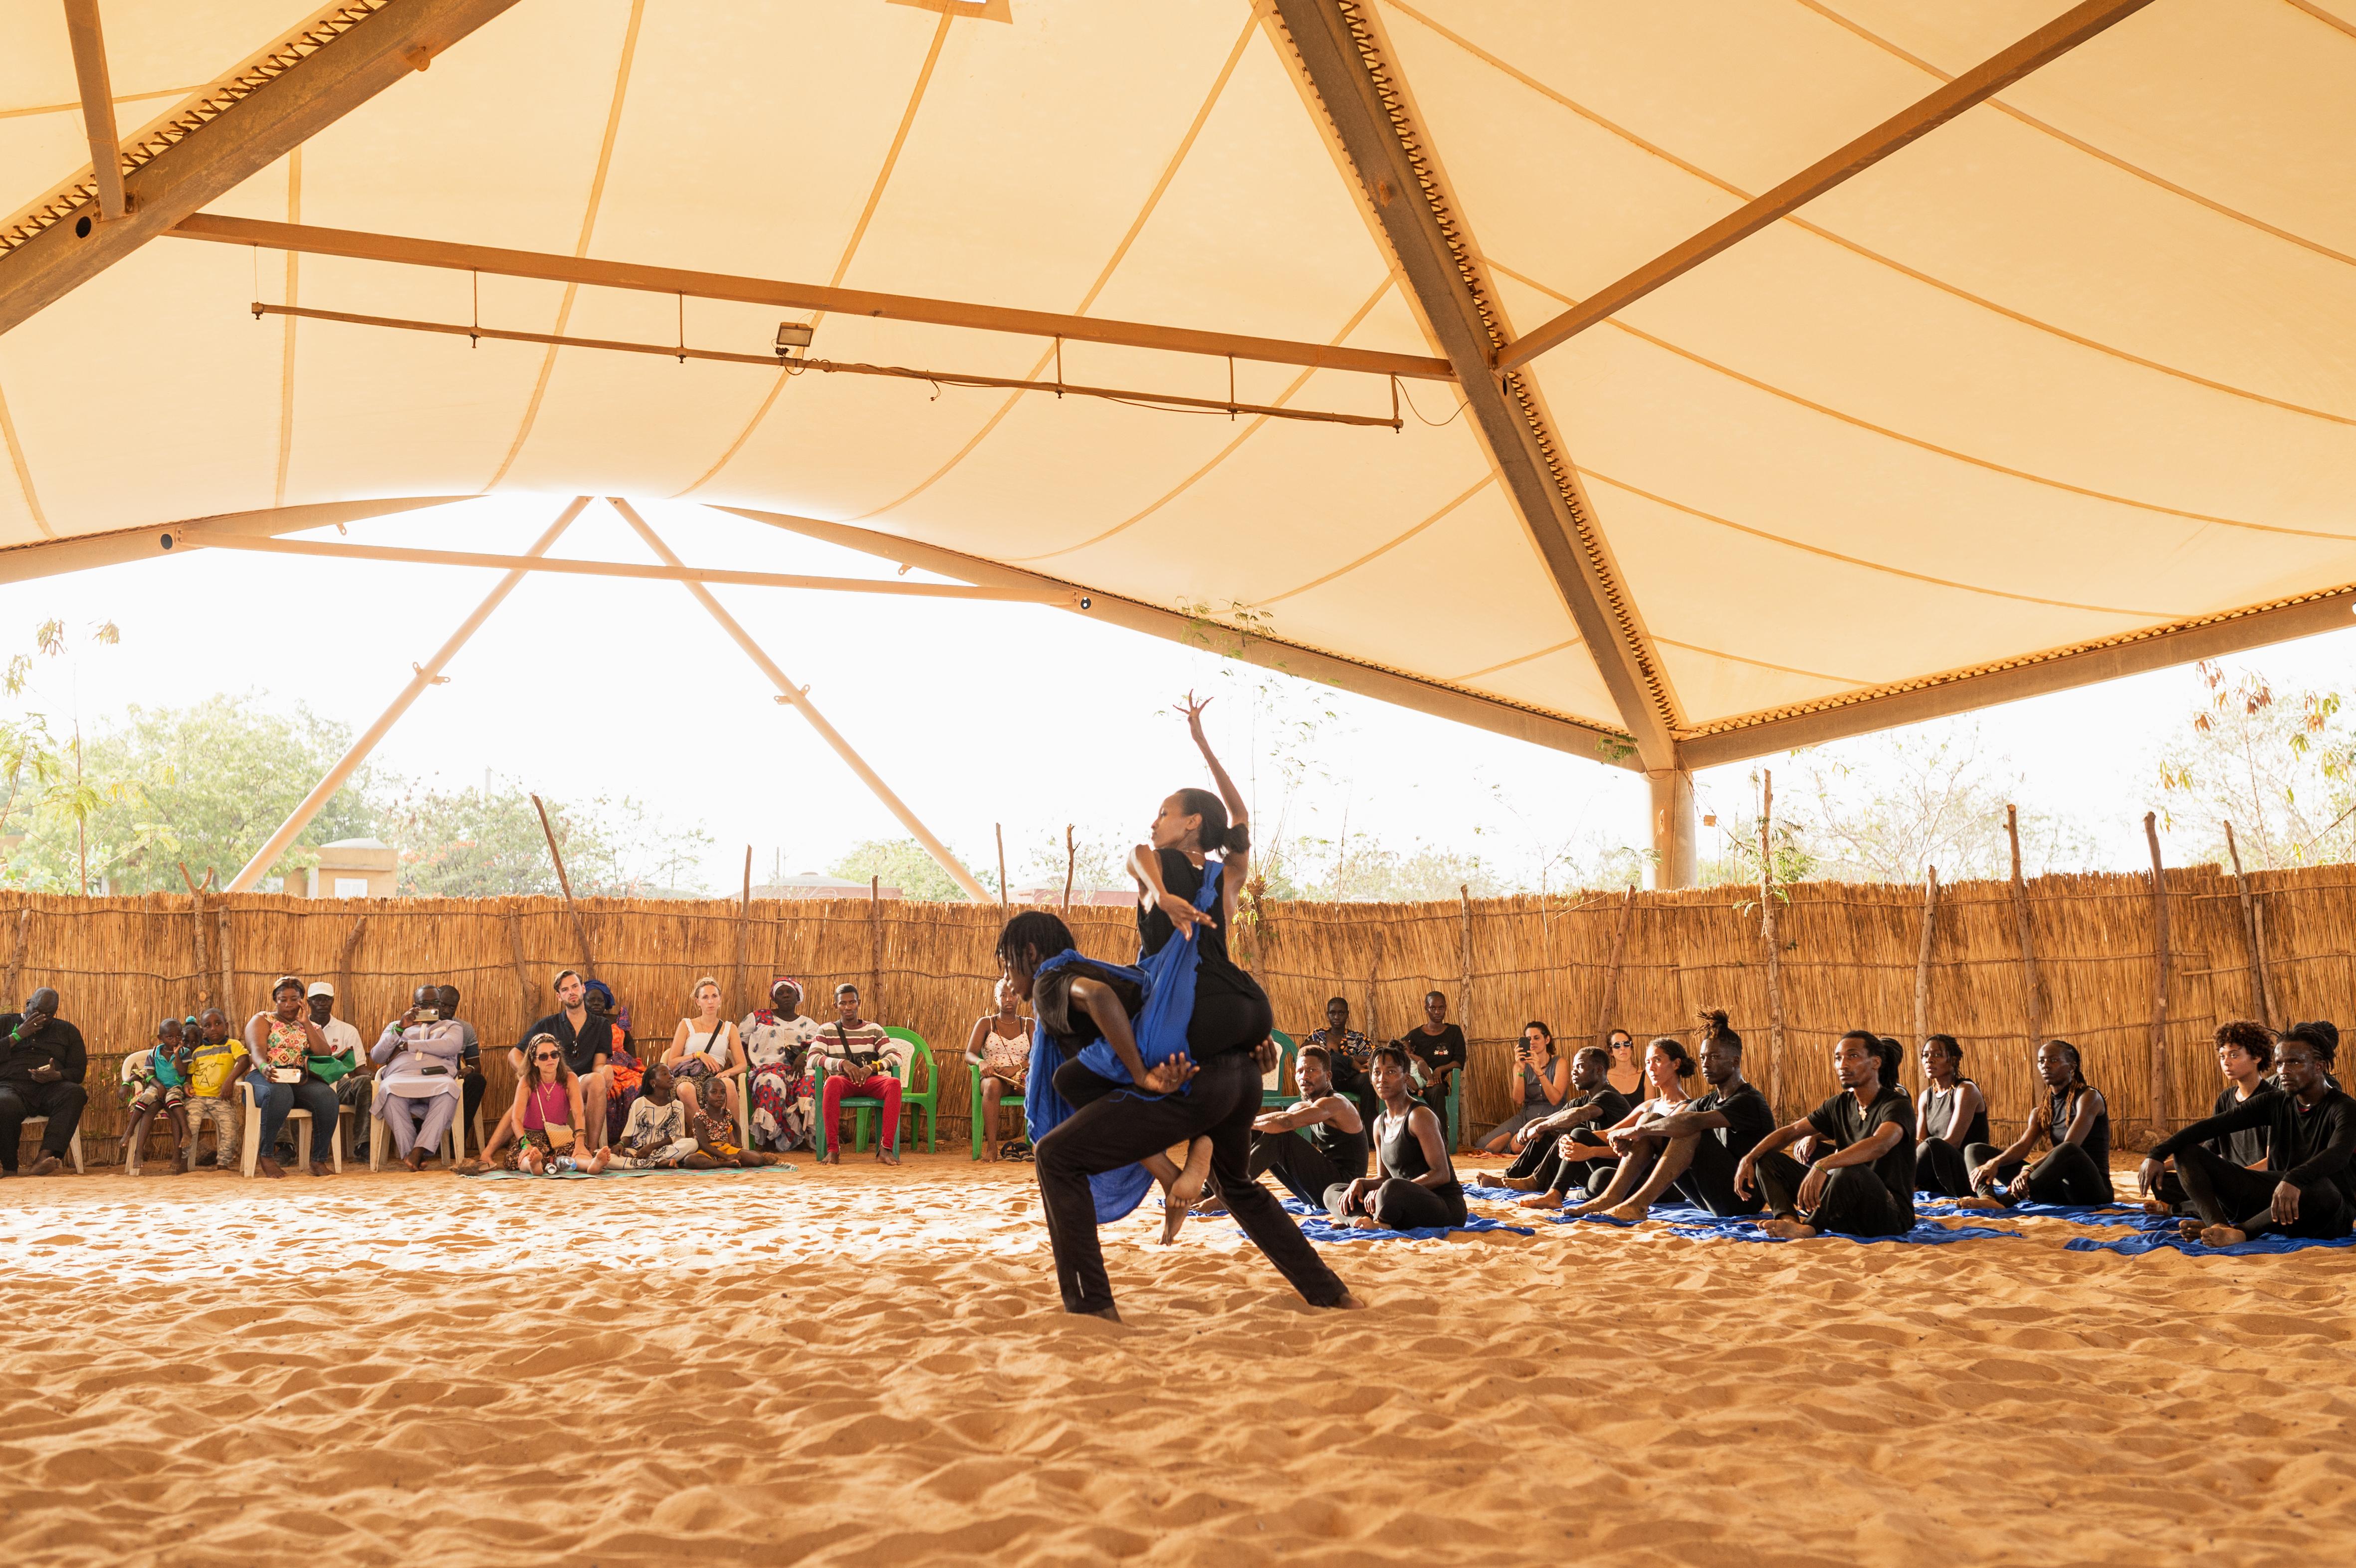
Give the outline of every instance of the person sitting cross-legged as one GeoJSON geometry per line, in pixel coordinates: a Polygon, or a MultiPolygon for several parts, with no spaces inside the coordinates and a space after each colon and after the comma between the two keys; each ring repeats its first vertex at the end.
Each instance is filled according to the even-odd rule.
{"type": "Polygon", "coordinates": [[[1646,1048],[1643,1068],[1653,1095],[1632,1107],[1625,1116],[1593,1134],[1566,1135],[1562,1146],[1564,1164],[1548,1189],[1516,1200],[1518,1206],[1543,1210],[1562,1208],[1567,1201],[1578,1204],[1582,1212],[1592,1212],[1591,1200],[1608,1189],[1620,1162],[1632,1147],[1625,1136],[1687,1108],[1690,1099],[1682,1083],[1697,1069],[1690,1054],[1681,1041],[1666,1036],[1655,1038],[1646,1048]],[[1572,1142],[1579,1136],[1600,1138],[1600,1148],[1572,1142]],[[1569,1198],[1575,1183],[1581,1186],[1579,1198],[1569,1198]]]}
{"type": "Polygon", "coordinates": [[[1558,1177],[1563,1189],[1581,1184],[1590,1161],[1613,1158],[1599,1130],[1618,1124],[1630,1114],[1631,1104],[1609,1084],[1610,1054],[1602,1047],[1588,1046],[1575,1052],[1570,1062],[1570,1094],[1562,1107],[1521,1128],[1512,1137],[1517,1155],[1497,1184],[1524,1192],[1556,1190],[1558,1177]],[[1577,1169],[1566,1171],[1566,1153],[1577,1169]]]}
{"type": "Polygon", "coordinates": [[[1595,1213],[1632,1222],[1645,1218],[1651,1206],[1673,1188],[1687,1201],[1721,1218],[1756,1213],[1762,1205],[1759,1196],[1736,1192],[1733,1179],[1740,1163],[1774,1127],[1772,1112],[1761,1092],[1740,1075],[1742,1039],[1729,1028],[1725,1011],[1707,1013],[1700,1068],[1711,1092],[1685,1107],[1645,1118],[1631,1130],[1612,1134],[1611,1142],[1623,1156],[1606,1188],[1569,1212],[1576,1216],[1595,1213]]]}
{"type": "Polygon", "coordinates": [[[1933,1194],[1959,1199],[1973,1197],[1973,1182],[1965,1150],[1990,1140],[1985,1098],[1975,1083],[1961,1074],[1962,1048],[1951,1035],[1934,1034],[1926,1037],[1919,1049],[1926,1083],[1920,1108],[1917,1150],[1918,1180],[1933,1194]]]}
{"type": "Polygon", "coordinates": [[[720,1162],[701,1151],[669,1069],[659,1062],[648,1066],[640,1084],[640,1096],[634,1102],[610,1162],[614,1168],[625,1169],[679,1168],[702,1170],[715,1168],[720,1162]]]}
{"type": "Polygon", "coordinates": [[[1333,1186],[1324,1195],[1325,1206],[1335,1221],[1347,1221],[1355,1229],[1462,1228],[1468,1217],[1463,1191],[1452,1168],[1440,1118],[1426,1103],[1413,1098],[1407,1051],[1394,1043],[1374,1051],[1371,1082],[1385,1108],[1375,1127],[1378,1173],[1333,1186]]]}
{"type": "Polygon", "coordinates": [[[1738,1197],[1760,1191],[1773,1215],[1762,1227],[1784,1239],[1804,1239],[1833,1230],[1859,1237],[1902,1234],[1914,1226],[1914,1118],[1912,1104],[1897,1081],[1898,1054],[1869,1031],[1851,1030],[1835,1044],[1832,1062],[1842,1090],[1803,1118],[1766,1135],[1737,1166],[1732,1186],[1738,1197]],[[1811,1167],[1804,1167],[1781,1150],[1810,1136],[1830,1149],[1811,1167]]]}
{"type": "MultiPolygon", "coordinates": [[[[2276,1036],[2264,1025],[2245,1019],[2221,1024],[2214,1032],[2215,1054],[2225,1083],[2212,1104],[2211,1116],[2223,1115],[2249,1101],[2281,1092],[2267,1075],[2273,1061],[2276,1036]]],[[[2267,1129],[2263,1125],[2218,1136],[2208,1143],[2209,1149],[2247,1170],[2267,1170],[2267,1129]]],[[[2157,1183],[2144,1182],[2145,1209],[2150,1213],[2186,1216],[2194,1212],[2188,1192],[2172,1167],[2163,1160],[2164,1173],[2157,1183]]]]}
{"type": "MultiPolygon", "coordinates": [[[[1367,1171],[1369,1135],[1354,1100],[1335,1086],[1326,1049],[1304,1045],[1298,1053],[1295,1065],[1300,1098],[1286,1109],[1263,1112],[1252,1124],[1248,1171],[1254,1178],[1271,1171],[1294,1197],[1312,1207],[1323,1208],[1328,1189],[1363,1178],[1367,1171]]],[[[1222,1212],[1222,1207],[1207,1201],[1197,1205],[1196,1212],[1222,1212]]]]}
{"type": "Polygon", "coordinates": [[[1986,1143],[1968,1146],[1964,1152],[1976,1196],[1960,1200],[1959,1208],[2003,1208],[2025,1200],[2051,1205],[2109,1204],[2115,1198],[2109,1170],[2110,1130],[2105,1099],[2083,1076],[2080,1052],[2072,1043],[2056,1039],[2039,1047],[2036,1068],[2049,1093],[2019,1136],[2001,1152],[1986,1143]],[[2040,1140],[2051,1146],[2049,1152],[2030,1164],[2029,1160],[2040,1140]]]}
{"type": "Polygon", "coordinates": [[[2183,1234],[2211,1246],[2226,1246],[2267,1234],[2325,1240],[2346,1236],[2356,1211],[2356,1101],[2332,1084],[2323,1043],[2297,1027],[2275,1047],[2279,1094],[2245,1099],[2233,1110],[2195,1122],[2155,1144],[2140,1170],[2147,1186],[2158,1185],[2163,1161],[2172,1158],[2196,1215],[2180,1222],[2183,1234]],[[2257,1127],[2267,1132],[2267,1171],[2250,1170],[2214,1150],[2211,1140],[2257,1127]]]}

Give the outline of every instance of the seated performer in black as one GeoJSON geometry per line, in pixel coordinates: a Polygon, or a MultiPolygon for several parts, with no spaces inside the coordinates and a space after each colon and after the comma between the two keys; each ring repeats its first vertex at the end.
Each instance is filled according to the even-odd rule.
{"type": "Polygon", "coordinates": [[[1356,1229],[1406,1230],[1462,1227],[1468,1212],[1462,1185],[1454,1174],[1438,1115],[1414,1096],[1406,1051],[1393,1044],[1376,1051],[1370,1078],[1385,1107],[1375,1127],[1377,1174],[1332,1187],[1324,1195],[1324,1205],[1336,1221],[1348,1221],[1356,1229]]]}
{"type": "MultiPolygon", "coordinates": [[[[1183,711],[1220,793],[1184,788],[1164,800],[1153,826],[1153,847],[1139,846],[1130,863],[1145,888],[1140,912],[1141,933],[1149,954],[1173,939],[1201,943],[1186,1051],[1162,1065],[1190,1076],[1183,1093],[1162,1093],[1162,1072],[1142,1085],[1157,1098],[1106,1091],[1083,1104],[1087,1087],[1078,1078],[1108,1082],[1070,1060],[1051,1077],[1075,1112],[1034,1143],[1034,1159],[1065,1309],[1119,1320],[1103,1261],[1090,1177],[1141,1162],[1174,1145],[1207,1136],[1209,1181],[1248,1235],[1312,1306],[1359,1306],[1272,1196],[1248,1176],[1250,1126],[1260,1108],[1263,1075],[1276,1061],[1270,1007],[1261,987],[1232,962],[1224,941],[1249,869],[1244,801],[1210,750],[1199,719],[1205,705],[1189,695],[1183,711]],[[1203,889],[1205,848],[1224,849],[1216,915],[1194,910],[1191,899],[1203,889]]],[[[1070,941],[1060,921],[1051,933],[1023,923],[1041,917],[1027,912],[1008,923],[998,954],[1019,997],[1032,997],[1035,969],[1065,950],[1044,951],[1042,942],[1070,941]]],[[[1116,998],[1098,999],[1075,984],[1076,997],[1132,1077],[1140,1077],[1129,1012],[1116,998]]],[[[1033,997],[1033,1014],[1055,1034],[1049,1009],[1033,997]]]]}
{"type": "Polygon", "coordinates": [[[2217,1247],[2270,1233],[2299,1238],[2330,1239],[2348,1235],[2356,1208],[2356,1176],[2351,1176],[2351,1156],[2356,1156],[2356,1102],[2330,1083],[2322,1042],[2295,1029],[2275,1047],[2279,1094],[2247,1098],[2231,1111],[2192,1124],[2154,1146],[2140,1172],[2147,1184],[2157,1184],[2161,1162],[2171,1156],[2197,1215],[2181,1222],[2183,1234],[2217,1247]],[[2269,1171],[2251,1171],[2212,1149],[2211,1139],[2256,1127],[2266,1130],[2269,1171]]]}
{"type": "Polygon", "coordinates": [[[1961,1200],[1965,1208],[2000,1208],[2026,1200],[2053,1205],[2109,1204],[2115,1199],[2109,1168],[2110,1132],[2106,1102],[2083,1078],[2078,1049],[2068,1041],[2051,1040],[2039,1049],[2036,1064],[2049,1093],[2019,1136],[2001,1152],[1986,1142],[1966,1147],[1964,1153],[1976,1196],[1961,1200]],[[2043,1142],[2051,1151],[2029,1165],[2027,1158],[2043,1142]]]}
{"type": "Polygon", "coordinates": [[[1325,1049],[1308,1045],[1300,1050],[1295,1064],[1301,1097],[1286,1110],[1264,1112],[1253,1121],[1248,1169],[1254,1177],[1271,1171],[1295,1197],[1312,1207],[1323,1208],[1328,1189],[1365,1176],[1370,1136],[1355,1102],[1335,1086],[1325,1049]]]}
{"type": "MultiPolygon", "coordinates": [[[[2272,1031],[2253,1020],[2233,1020],[2219,1026],[2214,1034],[2217,1061],[2226,1083],[2212,1104],[2211,1116],[2223,1115],[2251,1099],[2280,1093],[2267,1074],[2276,1047],[2272,1031]]],[[[2262,1125],[2211,1138],[2207,1147],[2214,1153],[2246,1169],[2262,1171],[2267,1168],[2266,1131],[2262,1125]]],[[[2184,1216],[2193,1213],[2189,1196],[2171,1163],[2156,1184],[2141,1180],[2147,1212],[2184,1216]]]]}
{"type": "Polygon", "coordinates": [[[1969,1146],[1988,1144],[1991,1137],[1984,1096],[1972,1080],[1960,1074],[1961,1047],[1950,1034],[1927,1036],[1920,1049],[1926,1086],[1920,1106],[1920,1136],[1917,1145],[1917,1178],[1924,1191],[1958,1200],[1973,1196],[1974,1190],[1963,1150],[1969,1146]]]}
{"type": "Polygon", "coordinates": [[[1517,1191],[1551,1190],[1564,1169],[1566,1147],[1580,1168],[1564,1186],[1581,1184],[1587,1160],[1614,1158],[1597,1129],[1613,1125],[1627,1116],[1632,1106],[1607,1081],[1611,1059],[1605,1049],[1590,1045],[1574,1053],[1570,1065],[1570,1096],[1561,1108],[1520,1129],[1513,1137],[1518,1154],[1498,1183],[1517,1191]]]}
{"type": "Polygon", "coordinates": [[[1742,1039],[1730,1029],[1723,1009],[1704,1014],[1701,1071],[1712,1090],[1687,1108],[1643,1120],[1630,1132],[1614,1135],[1613,1143],[1626,1151],[1608,1186],[1571,1212],[1633,1221],[1646,1218],[1651,1205],[1673,1188],[1685,1200],[1719,1217],[1752,1214],[1762,1207],[1758,1196],[1736,1194],[1732,1178],[1740,1161],[1774,1126],[1772,1111],[1759,1090],[1740,1076],[1742,1039]]]}
{"type": "Polygon", "coordinates": [[[1591,1200],[1608,1189],[1622,1158],[1631,1150],[1625,1137],[1643,1126],[1687,1108],[1690,1099],[1682,1082],[1696,1072],[1695,1062],[1683,1043],[1671,1037],[1658,1037],[1648,1045],[1642,1068],[1654,1096],[1633,1105],[1626,1115],[1592,1135],[1583,1131],[1575,1136],[1600,1136],[1603,1147],[1582,1162],[1573,1157],[1583,1153],[1586,1146],[1573,1144],[1568,1135],[1562,1145],[1564,1162],[1548,1190],[1515,1200],[1519,1206],[1545,1210],[1560,1208],[1567,1200],[1580,1204],[1581,1212],[1594,1212],[1591,1200]],[[1580,1193],[1576,1199],[1569,1197],[1576,1184],[1580,1193]]]}
{"type": "Polygon", "coordinates": [[[1870,1031],[1852,1030],[1834,1046],[1833,1066],[1843,1089],[1804,1118],[1768,1134],[1737,1166],[1732,1186],[1738,1197],[1759,1190],[1773,1214],[1762,1228],[1787,1239],[1804,1239],[1830,1231],[1862,1236],[1902,1234],[1914,1226],[1914,1118],[1912,1104],[1897,1082],[1897,1060],[1870,1031]],[[1831,1149],[1809,1168],[1780,1151],[1803,1137],[1813,1137],[1831,1149]]]}

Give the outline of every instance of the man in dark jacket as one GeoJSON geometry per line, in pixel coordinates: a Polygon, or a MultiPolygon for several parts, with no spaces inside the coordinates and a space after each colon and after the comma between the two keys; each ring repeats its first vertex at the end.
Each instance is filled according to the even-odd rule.
{"type": "Polygon", "coordinates": [[[2356,1102],[2331,1083],[2327,1061],[2317,1042],[2295,1029],[2275,1049],[2280,1094],[2251,1097],[2232,1110],[2192,1124],[2156,1144],[2142,1167],[2144,1179],[2157,1187],[2163,1161],[2171,1157],[2198,1218],[2183,1221],[2183,1233],[2213,1246],[2226,1246],[2268,1232],[2306,1239],[2347,1236],[2356,1207],[2356,1102]],[[2266,1170],[2249,1170],[2211,1147],[2221,1136],[2255,1127],[2266,1131],[2266,1170]]]}
{"type": "Polygon", "coordinates": [[[86,1104],[86,1050],[78,1028],[56,1017],[60,1001],[56,990],[44,987],[31,994],[19,1015],[0,1014],[0,1176],[16,1176],[23,1122],[29,1116],[48,1117],[40,1156],[30,1174],[42,1177],[60,1171],[86,1104]]]}

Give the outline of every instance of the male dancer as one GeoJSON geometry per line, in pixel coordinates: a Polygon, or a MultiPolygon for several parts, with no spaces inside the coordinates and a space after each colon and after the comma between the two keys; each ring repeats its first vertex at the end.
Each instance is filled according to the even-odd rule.
{"type": "Polygon", "coordinates": [[[2212,1246],[2232,1245],[2267,1232],[2307,1239],[2347,1236],[2356,1207],[2356,1174],[2351,1174],[2351,1157],[2356,1157],[2356,1101],[2331,1084],[2319,1043],[2295,1030],[2275,1048],[2280,1094],[2247,1098],[2231,1111],[2196,1122],[2156,1144],[2139,1169],[2145,1186],[2157,1186],[2164,1160],[2171,1157],[2198,1217],[2182,1221],[2182,1234],[2212,1246]],[[2262,1126],[2267,1132],[2267,1172],[2249,1170],[2213,1150],[2212,1139],[2262,1126]]]}
{"type": "Polygon", "coordinates": [[[1607,1168],[1616,1157],[1599,1132],[1627,1117],[1632,1106],[1608,1082],[1611,1057],[1604,1049],[1589,1045],[1575,1052],[1571,1064],[1571,1096],[1561,1108],[1523,1127],[1514,1137],[1520,1154],[1496,1183],[1505,1188],[1546,1196],[1519,1201],[1529,1207],[1558,1208],[1572,1186],[1602,1186],[1595,1174],[1607,1168]]]}
{"type": "Polygon", "coordinates": [[[1685,1200],[1721,1218],[1756,1213],[1762,1204],[1756,1193],[1739,1194],[1734,1187],[1737,1168],[1774,1126],[1772,1111],[1759,1090],[1740,1076],[1741,1038],[1721,1026],[1703,1046],[1700,1067],[1712,1091],[1686,1108],[1642,1122],[1633,1131],[1611,1134],[1612,1145],[1623,1156],[1607,1189],[1567,1213],[1576,1216],[1598,1213],[1615,1220],[1638,1221],[1672,1185],[1685,1200]]]}
{"type": "Polygon", "coordinates": [[[1842,1089],[1804,1118],[1769,1133],[1737,1166],[1731,1188],[1740,1197],[1761,1189],[1773,1215],[1762,1228],[1786,1239],[1810,1239],[1828,1230],[1866,1236],[1902,1234],[1913,1226],[1914,1120],[1912,1102],[1896,1082],[1896,1060],[1869,1031],[1852,1030],[1834,1047],[1833,1065],[1842,1089]],[[1779,1151],[1805,1136],[1814,1136],[1832,1150],[1810,1168],[1779,1151]]]}
{"type": "Polygon", "coordinates": [[[1369,1145],[1366,1126],[1354,1101],[1337,1089],[1324,1048],[1307,1046],[1300,1050],[1295,1062],[1301,1098],[1288,1109],[1263,1113],[1253,1120],[1248,1168],[1253,1177],[1271,1170],[1294,1196],[1312,1208],[1323,1209],[1326,1189],[1366,1175],[1369,1145]]]}
{"type": "MultiPolygon", "coordinates": [[[[2273,1061],[2274,1040],[2270,1029],[2252,1020],[2233,1020],[2219,1026],[2214,1034],[2218,1064],[2226,1083],[2212,1104],[2212,1115],[2222,1115],[2254,1098],[2280,1093],[2265,1075],[2273,1061]]],[[[2207,1147],[2246,1170],[2267,1169],[2266,1131],[2260,1126],[2220,1136],[2207,1147]]],[[[2172,1168],[2155,1184],[2146,1184],[2144,1197],[2147,1212],[2184,1216],[2193,1211],[2180,1179],[2172,1168]]]]}

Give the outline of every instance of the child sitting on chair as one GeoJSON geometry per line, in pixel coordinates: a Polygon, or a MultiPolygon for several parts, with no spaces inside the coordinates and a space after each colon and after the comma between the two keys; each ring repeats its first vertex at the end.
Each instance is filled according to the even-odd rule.
{"type": "Polygon", "coordinates": [[[226,1171],[237,1168],[242,1126],[241,1102],[236,1085],[253,1063],[242,1040],[232,1038],[230,1022],[220,1008],[212,1008],[201,1013],[201,1034],[191,1040],[184,1028],[181,1058],[175,1065],[188,1083],[183,1105],[187,1133],[174,1168],[183,1174],[199,1160],[198,1144],[209,1122],[216,1134],[215,1168],[226,1171]]]}
{"type": "Polygon", "coordinates": [[[125,1146],[134,1150],[144,1146],[153,1117],[160,1110],[166,1113],[174,1130],[176,1149],[187,1142],[187,1121],[184,1106],[188,1093],[187,1078],[180,1069],[184,1025],[179,1018],[167,1018],[158,1022],[151,1049],[126,1059],[122,1092],[125,1106],[133,1117],[125,1146]]]}

